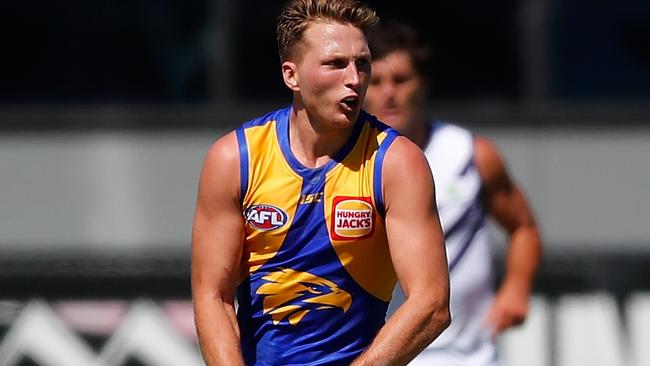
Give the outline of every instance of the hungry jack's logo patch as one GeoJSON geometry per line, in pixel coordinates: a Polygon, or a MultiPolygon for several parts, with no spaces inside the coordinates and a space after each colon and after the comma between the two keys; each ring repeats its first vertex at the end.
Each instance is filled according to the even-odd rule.
{"type": "Polygon", "coordinates": [[[335,240],[355,240],[369,237],[374,233],[375,219],[375,213],[370,197],[360,197],[338,196],[333,199],[331,218],[331,237],[335,240]]]}

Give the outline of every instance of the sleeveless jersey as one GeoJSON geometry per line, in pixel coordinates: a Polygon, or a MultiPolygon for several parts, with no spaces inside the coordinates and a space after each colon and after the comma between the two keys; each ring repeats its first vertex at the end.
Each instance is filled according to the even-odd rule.
{"type": "Polygon", "coordinates": [[[289,107],[245,123],[237,131],[241,162],[241,201],[246,225],[238,297],[238,316],[243,354],[247,365],[347,365],[368,346],[382,325],[396,280],[388,249],[384,223],[381,175],[383,157],[398,133],[362,111],[351,137],[340,151],[325,165],[312,169],[304,167],[291,152],[289,138],[289,107]]]}
{"type": "Polygon", "coordinates": [[[450,307],[452,318],[451,325],[426,349],[410,365],[486,366],[497,364],[496,348],[487,331],[481,327],[490,305],[493,295],[492,248],[487,227],[487,216],[481,201],[482,183],[473,159],[474,155],[473,136],[469,131],[456,125],[440,122],[434,122],[431,127],[431,134],[424,151],[431,168],[436,186],[436,200],[445,238],[450,280],[450,307]]]}

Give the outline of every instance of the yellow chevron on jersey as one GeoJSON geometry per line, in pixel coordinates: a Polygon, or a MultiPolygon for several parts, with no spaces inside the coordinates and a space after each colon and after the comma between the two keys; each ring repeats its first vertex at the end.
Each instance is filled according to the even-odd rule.
{"type": "MultiPolygon", "coordinates": [[[[260,126],[254,126],[244,130],[248,153],[247,180],[244,184],[248,187],[243,198],[244,215],[247,222],[244,252],[245,250],[247,261],[243,266],[254,272],[269,259],[273,257],[280,247],[289,228],[289,223],[294,216],[298,202],[295,195],[284,193],[295,192],[300,192],[302,184],[301,178],[290,168],[282,155],[279,145],[269,141],[277,141],[276,129],[276,121],[271,120],[260,126]],[[252,224],[248,216],[257,205],[274,208],[286,216],[283,224],[270,230],[259,230],[258,225],[252,224]]],[[[248,277],[248,273],[243,273],[244,277],[248,277]]]]}
{"type": "Polygon", "coordinates": [[[242,347],[247,364],[279,365],[294,364],[309,365],[313,361],[331,361],[332,365],[348,363],[368,346],[383,323],[386,309],[397,279],[390,258],[384,222],[381,171],[384,155],[398,133],[364,112],[355,125],[353,133],[342,149],[325,165],[313,169],[304,167],[292,153],[289,141],[289,107],[245,123],[237,131],[240,155],[242,213],[246,222],[238,298],[242,347]]]}

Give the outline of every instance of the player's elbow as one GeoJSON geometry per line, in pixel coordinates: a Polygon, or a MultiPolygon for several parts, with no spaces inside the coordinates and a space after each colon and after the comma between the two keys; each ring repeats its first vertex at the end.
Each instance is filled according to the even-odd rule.
{"type": "Polygon", "coordinates": [[[440,304],[435,310],[432,315],[432,322],[437,332],[435,335],[436,337],[443,331],[450,326],[452,320],[448,302],[443,303],[445,304],[440,304]]]}
{"type": "Polygon", "coordinates": [[[430,343],[441,334],[451,323],[451,313],[449,307],[449,303],[447,298],[443,299],[438,298],[431,301],[427,307],[428,308],[427,317],[427,331],[430,343]]]}

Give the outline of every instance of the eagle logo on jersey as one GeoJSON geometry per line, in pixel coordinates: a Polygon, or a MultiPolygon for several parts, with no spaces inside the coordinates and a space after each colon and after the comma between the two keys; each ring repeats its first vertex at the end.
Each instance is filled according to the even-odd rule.
{"type": "Polygon", "coordinates": [[[285,268],[278,271],[270,273],[263,277],[267,282],[260,286],[256,293],[264,296],[264,314],[270,314],[276,326],[285,318],[292,326],[298,324],[311,310],[322,310],[339,308],[345,313],[350,308],[352,301],[351,295],[339,287],[333,282],[310,273],[285,268]]]}
{"type": "Polygon", "coordinates": [[[258,230],[265,231],[273,230],[284,226],[288,220],[288,216],[285,211],[275,206],[266,204],[258,204],[247,207],[243,214],[247,223],[258,230]]]}

